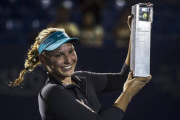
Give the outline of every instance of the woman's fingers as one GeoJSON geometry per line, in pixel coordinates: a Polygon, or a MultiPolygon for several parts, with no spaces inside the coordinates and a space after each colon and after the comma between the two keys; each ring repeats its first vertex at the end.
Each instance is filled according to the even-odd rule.
{"type": "Polygon", "coordinates": [[[147,77],[147,79],[151,80],[152,78],[151,74],[150,76],[147,77]]]}
{"type": "Polygon", "coordinates": [[[133,18],[133,14],[132,14],[128,16],[128,23],[131,22],[132,18],[133,18]]]}
{"type": "Polygon", "coordinates": [[[151,22],[151,30],[153,26],[153,22],[151,22]]]}
{"type": "Polygon", "coordinates": [[[151,5],[151,3],[149,2],[146,4],[149,8],[151,5]]]}
{"type": "Polygon", "coordinates": [[[147,83],[152,79],[152,76],[151,75],[147,77],[137,77],[137,78],[140,82],[147,83]]]}
{"type": "Polygon", "coordinates": [[[131,28],[131,23],[133,16],[133,14],[132,14],[128,16],[128,20],[127,23],[129,27],[130,30],[131,28]]]}

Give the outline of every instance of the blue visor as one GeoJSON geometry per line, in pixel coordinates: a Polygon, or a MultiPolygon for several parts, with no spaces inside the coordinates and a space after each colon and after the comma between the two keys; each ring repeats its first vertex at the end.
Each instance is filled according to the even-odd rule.
{"type": "Polygon", "coordinates": [[[38,51],[40,55],[44,50],[49,51],[55,50],[56,49],[65,43],[69,41],[74,42],[78,41],[80,39],[76,38],[70,38],[66,33],[61,31],[56,31],[58,32],[55,32],[51,34],[45,39],[43,41],[40,45],[38,51]]]}

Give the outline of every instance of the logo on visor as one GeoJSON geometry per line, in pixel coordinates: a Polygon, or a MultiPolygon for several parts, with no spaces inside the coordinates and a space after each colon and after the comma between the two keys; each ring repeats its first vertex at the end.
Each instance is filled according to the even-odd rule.
{"type": "Polygon", "coordinates": [[[57,35],[57,37],[59,37],[63,34],[59,34],[61,35],[57,35]]]}

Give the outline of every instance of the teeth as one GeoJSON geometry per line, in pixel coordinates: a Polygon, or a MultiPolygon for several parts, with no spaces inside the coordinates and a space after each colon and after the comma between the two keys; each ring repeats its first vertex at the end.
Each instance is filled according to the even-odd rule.
{"type": "Polygon", "coordinates": [[[64,67],[63,68],[63,69],[67,69],[71,68],[71,64],[70,66],[64,67]]]}

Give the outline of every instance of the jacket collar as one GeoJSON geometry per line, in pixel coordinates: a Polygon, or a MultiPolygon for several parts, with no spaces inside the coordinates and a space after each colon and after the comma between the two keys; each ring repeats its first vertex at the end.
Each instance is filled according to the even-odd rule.
{"type": "Polygon", "coordinates": [[[80,77],[73,75],[71,76],[73,81],[77,84],[76,85],[72,84],[66,84],[61,81],[57,80],[51,76],[51,75],[47,73],[48,77],[47,82],[46,80],[46,84],[49,83],[53,84],[57,84],[62,85],[65,89],[69,89],[75,87],[77,87],[81,89],[86,96],[87,90],[87,81],[85,77],[80,77]]]}

